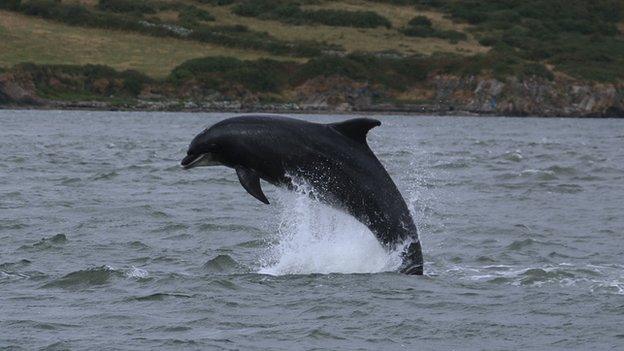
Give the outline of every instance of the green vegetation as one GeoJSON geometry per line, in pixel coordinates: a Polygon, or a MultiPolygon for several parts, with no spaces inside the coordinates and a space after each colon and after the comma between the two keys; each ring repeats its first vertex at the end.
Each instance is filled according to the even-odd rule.
{"type": "Polygon", "coordinates": [[[316,10],[302,10],[297,2],[280,0],[248,0],[236,5],[233,9],[234,13],[241,16],[256,17],[263,19],[278,20],[286,23],[298,25],[305,24],[322,24],[332,26],[341,26],[361,28],[368,28],[383,27],[390,28],[391,24],[389,20],[372,11],[353,11],[326,9],[316,10]]]}
{"type": "Polygon", "coordinates": [[[203,4],[208,4],[212,5],[219,6],[229,5],[235,2],[235,0],[194,0],[196,1],[203,4]]]}
{"type": "Polygon", "coordinates": [[[183,8],[179,13],[178,17],[180,22],[188,26],[194,26],[198,22],[205,21],[203,22],[211,21],[215,21],[215,17],[210,14],[209,12],[191,5],[183,8]]]}
{"type": "Polygon", "coordinates": [[[5,0],[1,2],[0,3],[0,9],[12,10],[16,10],[20,8],[21,4],[21,0],[5,0]]]}
{"type": "Polygon", "coordinates": [[[172,37],[155,37],[133,32],[73,26],[6,11],[0,11],[0,65],[8,68],[20,63],[27,62],[56,65],[62,64],[71,65],[101,64],[111,66],[118,70],[134,69],[156,78],[166,77],[175,66],[189,59],[213,55],[233,56],[243,59],[254,59],[263,58],[286,59],[286,57],[271,55],[261,51],[246,50],[190,40],[182,40],[172,37]]]}
{"type": "Polygon", "coordinates": [[[261,92],[278,92],[284,89],[291,89],[311,79],[322,77],[340,76],[356,81],[379,85],[399,91],[404,91],[425,81],[430,73],[439,73],[463,76],[480,74],[487,70],[500,77],[514,75],[527,78],[536,76],[553,80],[553,75],[545,66],[535,63],[527,63],[500,52],[496,51],[491,54],[469,57],[445,54],[404,58],[383,57],[360,53],[351,54],[344,57],[326,56],[312,59],[305,63],[287,62],[263,59],[257,60],[241,60],[230,57],[210,57],[190,60],[173,69],[169,79],[177,84],[193,80],[210,89],[225,89],[232,84],[241,84],[252,91],[261,92]]]}
{"type": "Polygon", "coordinates": [[[244,61],[229,57],[212,57],[190,60],[175,68],[169,78],[174,82],[184,82],[192,79],[200,83],[206,88],[219,89],[225,89],[232,84],[241,84],[252,91],[261,92],[278,92],[286,88],[292,88],[310,79],[323,76],[343,76],[353,80],[381,84],[399,90],[403,90],[424,80],[427,72],[426,66],[433,63],[427,58],[400,59],[392,58],[383,58],[361,54],[352,54],[345,57],[328,56],[314,59],[302,64],[264,59],[244,61]]]}
{"type": "Polygon", "coordinates": [[[442,30],[434,28],[430,19],[425,16],[417,16],[408,22],[408,27],[402,30],[403,33],[408,36],[421,37],[432,37],[446,39],[454,43],[455,43],[461,40],[467,40],[467,34],[453,30],[442,30]]]}
{"type": "Polygon", "coordinates": [[[419,3],[447,12],[453,19],[470,23],[474,26],[472,30],[483,45],[492,46],[496,50],[504,50],[510,55],[514,55],[519,59],[534,62],[543,62],[555,65],[556,69],[578,78],[603,81],[612,81],[624,79],[624,41],[616,25],[624,19],[624,2],[617,0],[596,0],[592,1],[578,0],[528,0],[518,1],[512,0],[480,1],[437,0],[419,3]],[[505,47],[513,49],[508,51],[505,47]]]}
{"type": "Polygon", "coordinates": [[[42,97],[67,99],[71,97],[85,99],[90,99],[96,97],[104,98],[117,97],[134,98],[140,93],[144,85],[153,82],[151,78],[139,72],[131,70],[119,72],[107,66],[99,65],[86,65],[82,66],[66,65],[37,65],[29,63],[25,63],[12,68],[16,73],[28,75],[35,82],[38,92],[42,97]]]}
{"type": "Polygon", "coordinates": [[[99,0],[98,4],[98,8],[103,11],[110,11],[120,13],[134,13],[139,15],[146,14],[153,14],[158,11],[154,5],[144,0],[99,0]]]}
{"type": "MultiPolygon", "coordinates": [[[[225,89],[235,83],[253,92],[272,93],[288,89],[320,75],[335,75],[403,91],[435,74],[509,76],[525,79],[536,77],[552,80],[561,75],[583,80],[617,82],[624,80],[624,37],[620,31],[624,17],[624,0],[336,0],[38,0],[0,0],[0,9],[69,26],[96,28],[118,36],[133,34],[139,36],[166,39],[184,46],[198,43],[206,47],[196,46],[192,55],[172,55],[164,69],[161,60],[143,57],[161,68],[143,69],[135,56],[132,63],[121,63],[115,57],[123,57],[131,48],[106,56],[94,63],[107,63],[121,70],[125,78],[115,77],[127,82],[123,89],[125,95],[135,93],[142,87],[125,69],[134,68],[162,77],[177,64],[169,77],[176,85],[192,79],[210,89],[225,89]],[[214,57],[196,59],[208,55],[214,57]]],[[[47,58],[49,52],[60,52],[60,48],[45,49],[33,30],[31,41],[39,44],[27,47],[13,27],[0,23],[0,63],[5,65],[37,59],[44,63],[60,62],[47,58]],[[19,47],[31,48],[30,56],[19,47]],[[8,58],[7,49],[16,53],[8,58]]],[[[75,57],[85,54],[74,43],[75,57]]],[[[67,61],[82,65],[86,62],[72,58],[67,61]]],[[[90,45],[86,39],[79,45],[90,45]]],[[[57,46],[48,38],[49,46],[57,46]]],[[[140,38],[135,45],[141,47],[140,38]]],[[[152,55],[158,55],[144,47],[152,55]]]]}
{"type": "Polygon", "coordinates": [[[245,91],[259,94],[260,99],[271,100],[294,89],[304,83],[319,77],[343,77],[355,82],[363,82],[395,92],[406,92],[425,83],[432,72],[459,76],[480,74],[485,66],[491,66],[494,74],[519,76],[528,78],[538,76],[552,80],[552,73],[539,64],[529,64],[498,54],[478,56],[469,58],[458,55],[439,55],[404,58],[381,57],[360,53],[354,53],[344,57],[326,56],[315,58],[303,63],[268,59],[242,60],[232,57],[219,56],[191,59],[174,68],[168,78],[155,80],[135,70],[118,71],[104,65],[49,65],[21,64],[11,69],[14,74],[26,76],[35,83],[39,95],[46,98],[84,100],[135,99],[147,85],[151,90],[175,92],[191,86],[202,91],[235,92],[245,91]]]}
{"type": "Polygon", "coordinates": [[[199,83],[206,88],[218,90],[226,90],[233,85],[239,84],[254,92],[276,92],[285,86],[288,80],[286,71],[284,69],[293,64],[266,59],[262,59],[253,61],[243,61],[235,58],[227,57],[207,57],[209,58],[196,59],[188,61],[177,67],[172,72],[170,78],[173,82],[181,83],[192,79],[199,83]]]}
{"type": "Polygon", "coordinates": [[[157,9],[169,9],[174,8],[181,10],[180,15],[185,23],[164,23],[156,18],[150,18],[148,22],[139,10],[145,6],[156,11],[155,5],[142,1],[137,2],[126,0],[100,0],[98,8],[106,11],[96,11],[79,4],[67,4],[54,0],[30,0],[17,5],[17,9],[9,8],[28,15],[56,21],[71,25],[124,30],[160,37],[170,37],[216,44],[231,47],[264,51],[278,55],[287,55],[308,57],[320,55],[323,50],[340,50],[339,47],[308,41],[288,42],[276,39],[266,33],[252,31],[244,26],[209,26],[198,23],[198,20],[213,20],[209,13],[195,7],[183,6],[178,3],[166,3],[157,9]]]}

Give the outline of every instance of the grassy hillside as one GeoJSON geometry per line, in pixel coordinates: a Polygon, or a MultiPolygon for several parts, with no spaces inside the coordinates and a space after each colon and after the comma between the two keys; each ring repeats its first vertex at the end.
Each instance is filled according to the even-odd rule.
{"type": "Polygon", "coordinates": [[[621,82],[624,78],[623,0],[335,0],[2,0],[0,6],[0,65],[8,67],[21,62],[45,64],[102,64],[121,70],[134,69],[154,77],[163,77],[187,60],[199,57],[230,57],[247,60],[268,59],[293,62],[332,62],[335,66],[314,67],[315,73],[339,75],[361,81],[374,81],[385,85],[390,84],[398,66],[417,67],[419,80],[438,73],[526,78],[535,76],[551,80],[558,76],[588,81],[621,82]]]}
{"type": "Polygon", "coordinates": [[[74,65],[97,64],[107,65],[120,70],[135,69],[157,78],[167,76],[174,67],[187,60],[199,57],[212,56],[232,56],[246,59],[269,58],[280,59],[280,57],[257,51],[232,48],[172,38],[160,38],[123,31],[70,26],[47,20],[6,11],[0,11],[0,66],[9,67],[19,63],[30,62],[41,64],[59,64],[74,65]]]}
{"type": "Polygon", "coordinates": [[[404,5],[383,4],[359,0],[345,0],[319,2],[313,5],[306,5],[301,7],[308,9],[330,9],[354,11],[373,11],[388,19],[393,24],[391,28],[380,27],[374,28],[361,28],[343,27],[313,24],[295,25],[281,22],[277,20],[238,16],[232,12],[232,6],[211,6],[203,5],[202,7],[215,14],[216,22],[227,25],[242,24],[252,29],[266,32],[278,38],[286,40],[315,40],[335,44],[342,47],[348,52],[362,51],[367,52],[381,52],[386,51],[395,52],[406,55],[421,54],[431,54],[437,52],[444,52],[466,54],[485,52],[489,49],[480,44],[470,36],[470,40],[452,43],[444,39],[407,37],[399,31],[414,17],[420,15],[424,15],[432,19],[436,25],[442,28],[463,31],[469,26],[462,24],[456,24],[446,18],[439,12],[418,10],[414,6],[404,5]]]}
{"type": "Polygon", "coordinates": [[[94,63],[107,65],[119,69],[136,69],[156,77],[163,77],[174,67],[188,59],[203,56],[231,56],[243,59],[267,58],[297,60],[307,60],[310,55],[301,55],[277,51],[240,43],[219,43],[218,39],[206,41],[178,36],[172,33],[154,31],[150,33],[148,28],[125,27],[113,21],[109,25],[87,20],[80,22],[80,16],[72,15],[71,10],[79,14],[83,11],[104,16],[136,22],[142,21],[156,24],[172,24],[186,27],[213,28],[231,28],[239,27],[247,31],[239,36],[257,35],[261,40],[268,38],[278,43],[325,43],[328,51],[361,52],[394,52],[401,55],[428,54],[442,52],[466,55],[486,52],[488,48],[480,44],[469,35],[469,39],[456,42],[435,38],[406,37],[400,31],[410,19],[418,15],[430,17],[436,27],[464,31],[469,25],[454,23],[440,12],[417,10],[414,6],[385,4],[355,0],[319,2],[303,5],[304,9],[330,9],[354,11],[373,11],[390,20],[392,27],[360,28],[311,24],[296,25],[276,20],[236,15],[233,10],[237,2],[222,6],[217,5],[218,1],[193,0],[131,1],[135,3],[144,3],[147,7],[141,11],[120,12],[102,8],[99,0],[23,0],[20,5],[25,8],[18,11],[8,8],[0,12],[0,66],[10,66],[22,62],[31,62],[44,64],[81,64],[94,63]],[[211,21],[194,21],[183,18],[184,5],[210,13],[211,21]],[[49,9],[64,8],[71,15],[57,16],[49,9]],[[155,11],[148,10],[150,4],[157,4],[161,7],[155,11]]]}

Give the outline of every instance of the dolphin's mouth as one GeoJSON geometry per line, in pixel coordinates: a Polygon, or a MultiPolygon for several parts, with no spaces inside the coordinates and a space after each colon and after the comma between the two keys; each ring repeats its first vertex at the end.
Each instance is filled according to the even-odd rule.
{"type": "Polygon", "coordinates": [[[206,154],[201,154],[197,155],[187,155],[181,162],[181,166],[185,169],[187,170],[192,168],[198,165],[200,161],[201,161],[208,155],[206,154]]]}

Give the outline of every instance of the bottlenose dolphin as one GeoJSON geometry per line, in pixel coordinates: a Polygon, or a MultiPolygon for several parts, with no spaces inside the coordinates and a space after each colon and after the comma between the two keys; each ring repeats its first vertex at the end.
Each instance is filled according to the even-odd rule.
{"type": "Polygon", "coordinates": [[[260,185],[260,178],[274,185],[294,189],[293,179],[302,179],[312,187],[316,198],[326,204],[346,212],[368,227],[388,250],[394,250],[401,246],[406,247],[402,253],[403,262],[400,271],[407,274],[423,275],[423,263],[421,246],[413,219],[401,194],[385,169],[366,143],[366,135],[371,128],[381,125],[380,121],[368,118],[358,118],[336,123],[324,124],[277,116],[240,116],[223,120],[204,130],[193,139],[181,164],[186,169],[202,166],[223,165],[235,169],[241,183],[247,192],[265,204],[270,204],[260,185]]]}

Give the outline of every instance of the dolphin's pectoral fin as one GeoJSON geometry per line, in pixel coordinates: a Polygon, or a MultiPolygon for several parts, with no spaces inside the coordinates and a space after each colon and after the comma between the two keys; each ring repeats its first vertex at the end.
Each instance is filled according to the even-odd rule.
{"type": "Polygon", "coordinates": [[[379,120],[368,118],[356,118],[341,122],[329,124],[329,126],[341,134],[355,141],[366,145],[366,136],[368,131],[373,128],[382,124],[379,120]]]}
{"type": "Polygon", "coordinates": [[[240,182],[247,192],[251,195],[265,204],[269,204],[269,202],[262,190],[260,184],[260,179],[257,173],[253,170],[245,167],[240,166],[235,168],[240,182]]]}

